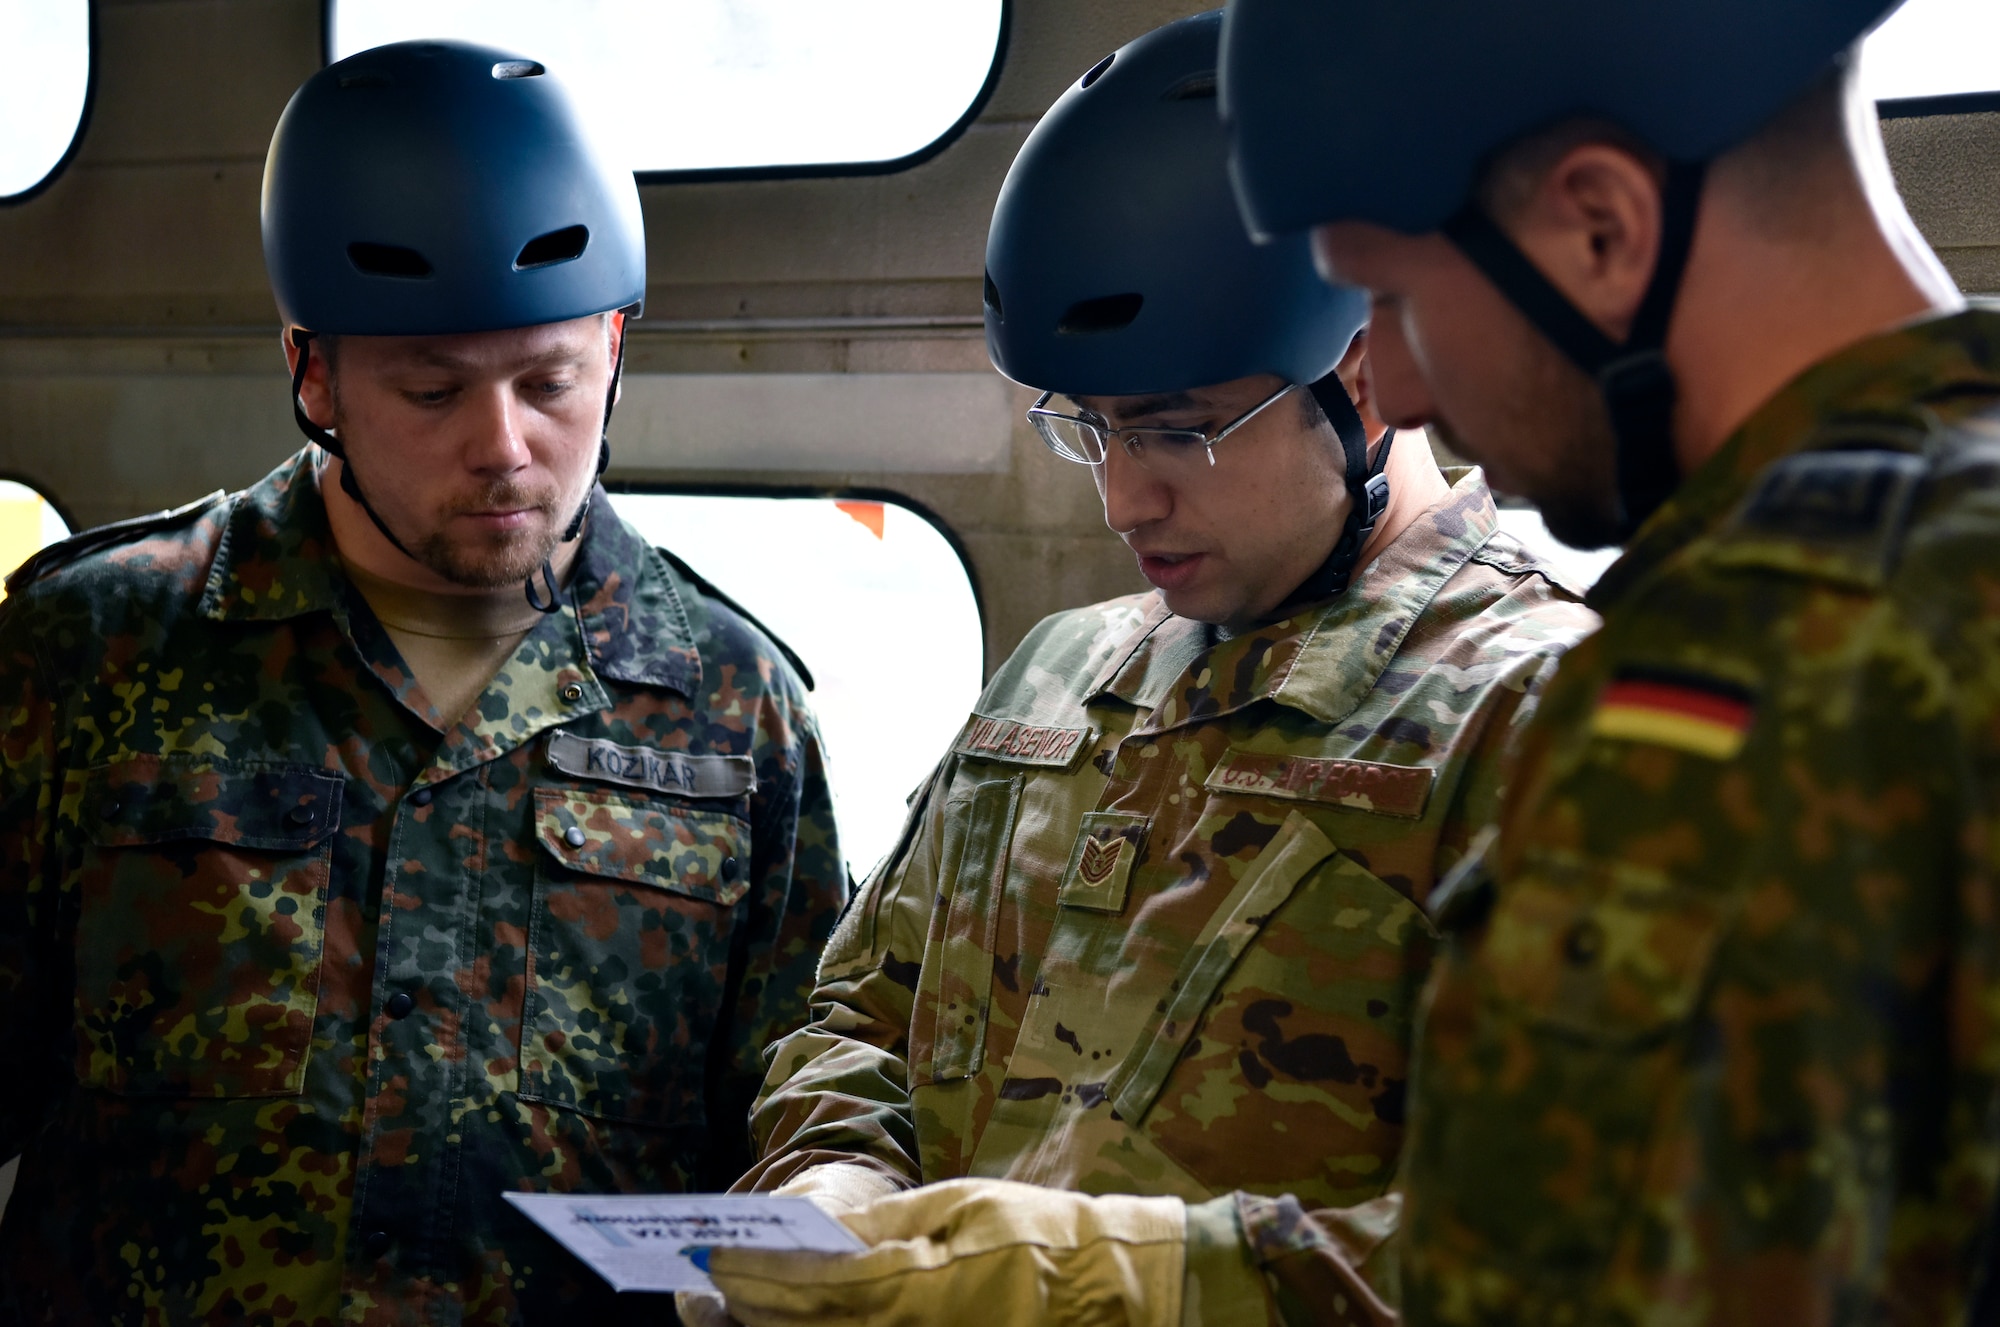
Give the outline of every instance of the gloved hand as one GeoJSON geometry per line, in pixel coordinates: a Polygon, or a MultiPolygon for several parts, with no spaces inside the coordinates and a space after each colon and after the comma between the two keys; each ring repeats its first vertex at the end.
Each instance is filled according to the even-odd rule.
{"type": "MultiPolygon", "coordinates": [[[[771,1192],[776,1196],[799,1196],[808,1198],[829,1215],[839,1220],[869,1204],[874,1199],[901,1191],[903,1186],[882,1172],[866,1166],[847,1163],[824,1163],[803,1170],[771,1192]]],[[[720,1295],[704,1291],[676,1291],[676,1309],[685,1327],[729,1327],[733,1322],[720,1295]]]]}
{"type": "Polygon", "coordinates": [[[1081,1324],[1090,1327],[1181,1327],[1186,1208],[1178,1198],[1096,1197],[1001,1180],[951,1180],[876,1200],[842,1221],[873,1248],[864,1254],[831,1255],[716,1248],[708,1266],[733,1318],[751,1327],[861,1327],[892,1327],[969,1319],[996,1324],[1081,1324]]]}

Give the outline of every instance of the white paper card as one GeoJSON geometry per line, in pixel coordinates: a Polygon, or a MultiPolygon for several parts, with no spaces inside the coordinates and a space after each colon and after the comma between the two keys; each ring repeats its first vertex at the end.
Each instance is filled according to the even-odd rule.
{"type": "Polygon", "coordinates": [[[618,1291],[712,1290],[712,1283],[689,1254],[696,1249],[736,1247],[819,1252],[861,1252],[867,1247],[849,1230],[805,1198],[762,1195],[623,1195],[527,1194],[508,1192],[504,1197],[585,1262],[618,1291]]]}

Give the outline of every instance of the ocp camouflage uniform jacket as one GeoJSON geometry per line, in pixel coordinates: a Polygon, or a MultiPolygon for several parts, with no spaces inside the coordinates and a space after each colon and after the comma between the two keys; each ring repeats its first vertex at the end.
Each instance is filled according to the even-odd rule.
{"type": "Polygon", "coordinates": [[[1995,1196],[2000,1163],[2000,825],[2000,315],[1977,311],[1865,341],[1816,366],[1771,400],[1661,509],[1591,594],[1605,627],[1563,662],[1527,735],[1489,875],[1472,870],[1440,890],[1448,943],[1421,1041],[1406,1176],[1405,1291],[1412,1324],[1983,1324],[2000,1321],[1995,1196]]]}
{"type": "Polygon", "coordinates": [[[1394,1176],[1402,1136],[1409,1022],[1434,938],[1421,902],[1496,809],[1503,754],[1554,654],[1595,623],[1497,524],[1484,481],[1471,472],[1369,565],[1343,597],[1224,642],[1146,594],[1054,616],[1037,627],[996,677],[915,806],[902,843],[857,896],[823,957],[812,1025],[778,1045],[753,1125],[764,1159],[744,1183],[769,1188],[817,1162],[859,1161],[906,1183],[990,1175],[1085,1191],[1177,1195],[1218,1217],[1233,1261],[1247,1229],[1287,1319],[1317,1322],[1318,1227],[1304,1212],[1376,1197],[1394,1176]]]}
{"type": "Polygon", "coordinates": [[[542,619],[462,721],[443,732],[386,634],[342,574],[304,453],[253,488],[79,556],[0,604],[0,1156],[27,1153],[0,1231],[0,1319],[77,1323],[500,1322],[619,1317],[606,1286],[505,1204],[501,1191],[628,1191],[726,1185],[748,1162],[745,1120],[768,1043],[802,1023],[815,959],[846,894],[816,733],[798,678],[767,637],[648,548],[599,496],[561,611],[542,619]]]}

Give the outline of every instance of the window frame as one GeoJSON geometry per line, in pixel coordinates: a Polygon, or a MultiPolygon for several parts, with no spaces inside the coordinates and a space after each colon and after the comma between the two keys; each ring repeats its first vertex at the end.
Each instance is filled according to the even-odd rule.
{"type": "Polygon", "coordinates": [[[1990,91],[1944,94],[1934,96],[1888,99],[1876,102],[1877,116],[1884,121],[1901,119],[2000,112],[2000,88],[1990,91]]]}
{"type": "MultiPolygon", "coordinates": [[[[786,164],[670,170],[638,170],[633,173],[638,185],[856,177],[896,174],[934,159],[958,140],[981,115],[996,90],[1009,54],[1014,28],[1014,0],[1000,0],[1000,18],[993,52],[984,81],[959,118],[932,141],[901,157],[877,161],[786,164]]],[[[332,63],[334,14],[338,0],[320,0],[320,52],[322,68],[332,63]]]]}
{"type": "MultiPolygon", "coordinates": [[[[11,194],[0,194],[0,208],[19,206],[35,199],[51,188],[66,172],[79,153],[92,119],[99,74],[99,0],[85,0],[86,16],[86,80],[83,99],[73,133],[65,150],[45,174],[27,189],[11,194]]],[[[0,473],[0,478],[11,477],[0,473]]]]}
{"type": "Polygon", "coordinates": [[[22,471],[0,467],[0,482],[11,482],[31,490],[52,507],[67,527],[66,539],[84,532],[86,528],[78,524],[67,504],[54,493],[46,484],[22,471]]]}
{"type": "Polygon", "coordinates": [[[672,496],[844,500],[893,504],[918,516],[938,532],[957,557],[971,589],[979,625],[979,656],[982,661],[982,685],[988,680],[984,675],[991,624],[978,568],[969,548],[954,528],[936,509],[904,492],[884,487],[799,484],[766,484],[735,481],[685,481],[615,480],[606,478],[602,485],[614,501],[620,494],[672,496]]]}

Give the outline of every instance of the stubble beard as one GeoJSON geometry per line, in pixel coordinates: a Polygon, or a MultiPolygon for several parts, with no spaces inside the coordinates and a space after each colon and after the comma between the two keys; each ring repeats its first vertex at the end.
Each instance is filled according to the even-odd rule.
{"type": "MultiPolygon", "coordinates": [[[[564,528],[584,499],[566,505],[553,485],[538,489],[506,481],[495,482],[473,494],[458,497],[435,512],[415,536],[404,533],[413,522],[406,513],[385,513],[374,495],[380,490],[357,470],[354,479],[374,509],[415,561],[453,584],[472,589],[495,589],[524,582],[553,557],[564,528]],[[450,530],[457,516],[481,511],[531,509],[540,517],[526,529],[496,532],[488,536],[454,537],[450,530]]],[[[335,428],[344,423],[335,394],[335,428]]],[[[352,470],[351,459],[340,462],[352,470]]]]}
{"type": "Polygon", "coordinates": [[[560,541],[561,527],[568,514],[558,515],[557,496],[551,492],[538,493],[518,485],[497,482],[470,499],[459,500],[438,513],[427,532],[409,544],[413,557],[428,569],[455,584],[469,588],[494,589],[524,582],[551,559],[560,541]],[[499,533],[488,537],[454,538],[448,531],[454,517],[476,511],[533,507],[540,519],[528,529],[499,533]]]}
{"type": "Polygon", "coordinates": [[[1432,421],[1452,450],[1472,457],[1503,451],[1517,459],[1506,471],[1515,494],[1536,506],[1552,536],[1570,547],[1586,550],[1618,545],[1622,537],[1615,473],[1617,446],[1606,405],[1598,386],[1538,335],[1522,339],[1517,363],[1499,379],[1507,384],[1507,393],[1488,410],[1489,437],[1505,442],[1502,448],[1467,446],[1446,419],[1432,421]]]}

